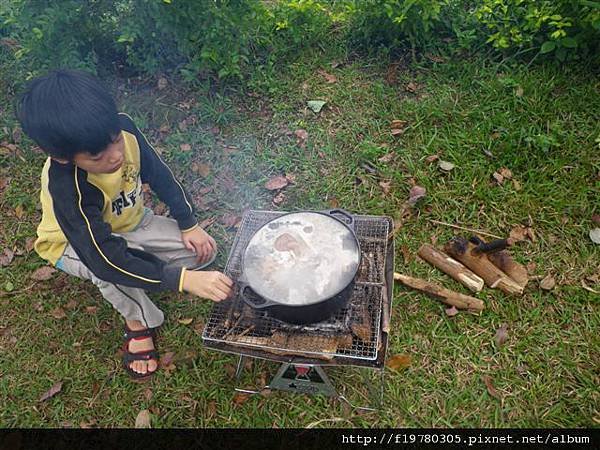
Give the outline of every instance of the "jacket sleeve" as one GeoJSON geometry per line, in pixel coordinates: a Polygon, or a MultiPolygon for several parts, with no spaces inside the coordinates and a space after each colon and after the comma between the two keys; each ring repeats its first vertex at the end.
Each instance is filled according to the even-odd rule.
{"type": "Polygon", "coordinates": [[[137,249],[129,248],[126,241],[122,238],[112,234],[112,227],[103,220],[102,213],[104,198],[102,192],[96,187],[87,181],[87,173],[72,164],[64,165],[52,161],[49,174],[49,189],[56,219],[67,239],[83,263],[99,278],[108,282],[152,291],[171,290],[181,290],[181,284],[184,268],[170,266],[152,254],[137,249]]]}
{"type": "Polygon", "coordinates": [[[171,170],[149,143],[143,134],[135,125],[130,117],[124,113],[120,113],[121,128],[135,135],[139,145],[141,166],[140,171],[141,179],[143,183],[148,183],[153,191],[158,195],[159,199],[165,203],[169,208],[171,216],[177,221],[179,228],[183,231],[188,231],[198,226],[192,201],[180,182],[176,178],[171,170]]]}

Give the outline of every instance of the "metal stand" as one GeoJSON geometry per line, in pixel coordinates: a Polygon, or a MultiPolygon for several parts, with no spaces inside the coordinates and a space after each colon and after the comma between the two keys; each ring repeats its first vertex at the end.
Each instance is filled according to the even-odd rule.
{"type": "MultiPolygon", "coordinates": [[[[251,394],[260,394],[262,389],[280,390],[297,393],[315,395],[319,394],[336,398],[346,403],[355,409],[370,411],[375,411],[381,408],[383,402],[384,370],[380,369],[380,382],[379,393],[363,370],[361,374],[368,389],[372,404],[376,406],[376,408],[353,405],[344,395],[339,395],[321,365],[303,365],[288,363],[282,363],[276,374],[268,385],[261,388],[261,390],[252,390],[237,388],[236,386],[235,391],[251,394]]],[[[244,362],[245,356],[240,354],[235,374],[237,383],[239,383],[244,366],[244,362]]]]}

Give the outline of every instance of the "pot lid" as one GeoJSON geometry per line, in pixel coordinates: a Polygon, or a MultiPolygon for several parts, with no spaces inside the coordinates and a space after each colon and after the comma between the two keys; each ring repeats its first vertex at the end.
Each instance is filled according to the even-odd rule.
{"type": "Polygon", "coordinates": [[[299,306],[317,303],[334,296],[350,284],[357,273],[360,261],[360,251],[359,244],[353,232],[339,220],[325,213],[313,212],[302,212],[283,215],[267,223],[256,232],[250,240],[244,253],[242,265],[243,278],[258,295],[273,302],[291,306],[299,306]]]}

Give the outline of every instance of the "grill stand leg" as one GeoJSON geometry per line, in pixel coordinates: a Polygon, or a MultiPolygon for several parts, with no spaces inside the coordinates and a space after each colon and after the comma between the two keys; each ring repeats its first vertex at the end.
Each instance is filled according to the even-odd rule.
{"type": "MultiPolygon", "coordinates": [[[[361,369],[361,374],[369,392],[370,402],[374,407],[359,406],[352,404],[344,395],[339,395],[331,382],[322,367],[318,365],[301,365],[286,363],[282,363],[277,373],[268,385],[262,387],[258,390],[243,389],[236,387],[234,391],[251,394],[261,394],[262,389],[281,390],[290,392],[314,395],[322,394],[323,395],[337,398],[346,403],[354,409],[369,411],[376,411],[381,408],[383,400],[384,376],[384,370],[380,370],[379,383],[379,393],[366,373],[366,369],[361,369]]],[[[235,374],[236,378],[236,382],[239,382],[244,368],[244,363],[245,357],[240,354],[235,374]]]]}

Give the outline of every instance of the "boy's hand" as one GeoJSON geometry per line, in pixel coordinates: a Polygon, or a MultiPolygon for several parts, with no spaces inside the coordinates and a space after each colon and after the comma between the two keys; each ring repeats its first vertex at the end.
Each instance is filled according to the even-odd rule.
{"type": "Polygon", "coordinates": [[[186,271],[184,275],[183,286],[183,290],[189,293],[218,302],[224,300],[232,295],[233,291],[233,281],[221,272],[213,271],[186,271]]]}
{"type": "Polygon", "coordinates": [[[201,264],[209,261],[212,256],[217,252],[217,245],[214,239],[200,227],[197,227],[187,232],[182,232],[182,239],[186,248],[196,253],[198,263],[201,264]]]}

